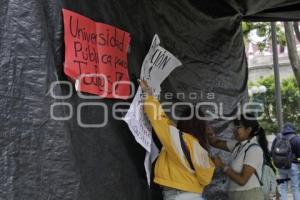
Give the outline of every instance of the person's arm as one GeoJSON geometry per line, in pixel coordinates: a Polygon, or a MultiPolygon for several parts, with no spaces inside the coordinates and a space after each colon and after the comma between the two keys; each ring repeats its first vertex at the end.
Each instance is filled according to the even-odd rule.
{"type": "Polygon", "coordinates": [[[211,143],[212,146],[216,148],[221,149],[225,151],[229,151],[228,147],[227,146],[227,141],[219,139],[215,139],[217,140],[213,143],[211,143]]]}
{"type": "Polygon", "coordinates": [[[165,113],[164,112],[157,98],[153,96],[153,94],[151,88],[150,88],[145,80],[138,80],[140,84],[142,90],[146,95],[146,97],[144,103],[144,111],[151,124],[155,131],[160,141],[164,147],[169,147],[170,145],[170,133],[169,120],[165,113]]]}
{"type": "Polygon", "coordinates": [[[164,112],[158,100],[153,96],[147,96],[144,103],[144,111],[152,126],[155,131],[155,132],[163,146],[169,150],[169,149],[173,149],[172,147],[171,136],[169,119],[168,118],[164,112]]]}
{"type": "Polygon", "coordinates": [[[216,137],[212,129],[210,128],[207,129],[208,138],[210,145],[216,148],[221,149],[227,151],[231,151],[228,149],[227,142],[228,141],[222,140],[216,137]]]}
{"type": "Polygon", "coordinates": [[[295,155],[297,160],[298,160],[299,163],[300,159],[300,137],[298,136],[297,135],[294,139],[293,138],[291,142],[292,146],[292,150],[294,154],[295,155]]]}
{"type": "Polygon", "coordinates": [[[221,159],[217,157],[213,159],[216,166],[222,169],[227,176],[232,180],[241,186],[243,186],[248,182],[250,178],[255,172],[255,168],[252,167],[248,165],[244,164],[241,173],[238,173],[236,172],[231,168],[227,165],[224,164],[221,159]]]}
{"type": "Polygon", "coordinates": [[[248,165],[244,165],[241,173],[238,173],[233,170],[229,167],[228,168],[228,169],[224,171],[227,176],[232,180],[241,186],[244,186],[249,180],[251,176],[255,173],[255,169],[252,167],[248,165]]]}
{"type": "Polygon", "coordinates": [[[187,164],[186,161],[182,160],[183,154],[180,144],[179,131],[176,127],[172,125],[172,123],[164,112],[157,98],[153,96],[152,92],[148,85],[146,81],[142,80],[139,81],[139,82],[142,89],[145,94],[147,95],[144,102],[144,111],[161,143],[169,155],[173,160],[177,160],[179,162],[187,164]],[[178,141],[175,145],[174,141],[178,141]]]}
{"type": "Polygon", "coordinates": [[[257,169],[262,166],[263,160],[263,153],[261,148],[257,147],[251,147],[247,152],[245,156],[245,160],[243,162],[243,167],[241,172],[239,173],[235,171],[231,168],[223,163],[221,159],[217,157],[214,160],[216,166],[220,167],[229,178],[241,186],[243,186],[248,182],[250,178],[256,170],[257,169]]]}

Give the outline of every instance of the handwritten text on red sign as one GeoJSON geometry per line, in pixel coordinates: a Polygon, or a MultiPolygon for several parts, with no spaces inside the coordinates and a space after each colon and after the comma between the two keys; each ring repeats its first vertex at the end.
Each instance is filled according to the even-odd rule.
{"type": "Polygon", "coordinates": [[[121,98],[126,99],[130,94],[130,88],[129,81],[127,56],[130,40],[130,34],[122,30],[112,26],[94,21],[88,18],[71,11],[63,9],[65,38],[65,63],[64,70],[65,74],[75,80],[79,80],[79,90],[85,92],[109,98],[121,98]]]}

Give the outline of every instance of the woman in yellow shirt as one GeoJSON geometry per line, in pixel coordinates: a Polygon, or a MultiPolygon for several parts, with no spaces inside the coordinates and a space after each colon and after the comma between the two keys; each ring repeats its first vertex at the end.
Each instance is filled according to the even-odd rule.
{"type": "Polygon", "coordinates": [[[207,126],[206,121],[199,119],[204,116],[199,109],[196,114],[195,108],[185,111],[183,115],[186,117],[191,116],[189,120],[178,120],[176,127],[165,114],[158,100],[153,95],[146,81],[142,80],[140,83],[142,89],[146,96],[144,104],[144,110],[159,139],[163,146],[160,153],[155,166],[154,178],[154,182],[163,187],[163,192],[164,200],[170,200],[174,199],[179,200],[202,200],[202,194],[204,187],[208,185],[211,182],[215,167],[208,153],[207,126]]]}

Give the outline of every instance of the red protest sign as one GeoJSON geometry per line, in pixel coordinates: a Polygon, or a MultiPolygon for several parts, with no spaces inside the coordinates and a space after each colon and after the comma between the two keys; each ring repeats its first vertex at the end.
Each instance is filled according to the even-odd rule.
{"type": "Polygon", "coordinates": [[[64,70],[65,74],[73,79],[78,81],[79,85],[79,91],[94,94],[108,98],[116,98],[127,99],[130,94],[130,86],[129,81],[127,56],[130,40],[130,34],[113,26],[97,22],[69,10],[63,9],[64,25],[65,55],[65,61],[64,70]]]}

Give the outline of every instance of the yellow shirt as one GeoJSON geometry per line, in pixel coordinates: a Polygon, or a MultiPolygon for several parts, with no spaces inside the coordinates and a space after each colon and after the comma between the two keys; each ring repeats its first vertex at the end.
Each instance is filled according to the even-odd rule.
{"type": "Polygon", "coordinates": [[[154,129],[159,139],[163,146],[155,166],[155,174],[154,182],[155,182],[163,186],[174,188],[185,191],[197,193],[202,193],[205,186],[207,186],[211,181],[215,167],[206,150],[201,146],[196,138],[189,134],[183,132],[183,139],[185,142],[190,153],[191,159],[195,170],[192,170],[181,147],[179,135],[179,131],[168,118],[164,112],[158,100],[154,96],[149,96],[145,99],[144,106],[144,110],[154,129]]]}

